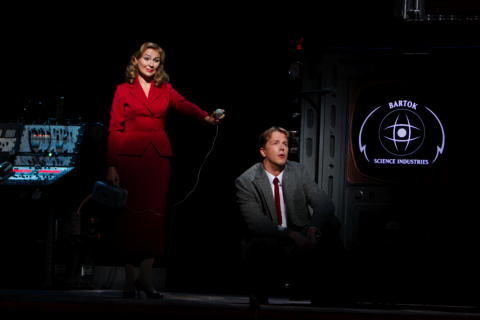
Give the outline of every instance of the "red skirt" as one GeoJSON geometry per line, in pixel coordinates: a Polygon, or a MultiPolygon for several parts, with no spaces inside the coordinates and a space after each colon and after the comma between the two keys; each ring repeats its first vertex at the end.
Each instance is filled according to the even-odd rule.
{"type": "Polygon", "coordinates": [[[140,156],[119,156],[118,167],[117,169],[120,177],[120,185],[128,191],[127,207],[118,218],[114,240],[114,247],[123,254],[142,255],[146,257],[163,256],[165,251],[166,214],[171,165],[170,158],[159,155],[153,145],[149,145],[146,151],[140,156]]]}

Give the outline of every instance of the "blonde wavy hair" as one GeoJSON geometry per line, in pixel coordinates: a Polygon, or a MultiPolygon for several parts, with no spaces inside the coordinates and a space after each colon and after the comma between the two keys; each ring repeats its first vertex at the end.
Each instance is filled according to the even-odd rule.
{"type": "Polygon", "coordinates": [[[133,84],[135,80],[138,75],[138,61],[142,56],[147,49],[152,49],[158,52],[160,56],[160,63],[159,67],[154,75],[153,81],[156,86],[160,86],[161,84],[169,82],[169,78],[168,74],[164,71],[165,59],[166,55],[164,50],[157,44],[152,42],[145,42],[140,46],[139,50],[134,53],[131,57],[125,73],[125,79],[127,83],[133,84]]]}

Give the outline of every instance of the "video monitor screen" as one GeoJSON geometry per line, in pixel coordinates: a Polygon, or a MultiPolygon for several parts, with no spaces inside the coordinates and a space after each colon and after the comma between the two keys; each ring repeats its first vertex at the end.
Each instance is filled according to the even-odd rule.
{"type": "Polygon", "coordinates": [[[376,182],[399,182],[406,181],[431,182],[437,179],[445,178],[448,154],[449,140],[448,119],[446,101],[442,99],[440,94],[431,89],[416,85],[401,83],[386,83],[368,87],[362,91],[354,102],[350,114],[350,134],[348,170],[347,178],[351,183],[376,182]]]}

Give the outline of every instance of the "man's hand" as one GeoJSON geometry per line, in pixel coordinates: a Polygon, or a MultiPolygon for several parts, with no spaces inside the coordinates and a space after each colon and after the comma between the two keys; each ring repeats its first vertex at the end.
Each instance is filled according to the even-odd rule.
{"type": "Polygon", "coordinates": [[[307,237],[300,233],[295,231],[288,231],[288,235],[295,243],[299,248],[302,248],[309,249],[314,247],[316,242],[315,243],[311,241],[309,237],[307,237]]]}
{"type": "Polygon", "coordinates": [[[317,227],[313,226],[312,226],[307,229],[307,238],[312,242],[313,246],[316,246],[318,241],[317,239],[318,239],[319,234],[319,230],[317,227]]]}

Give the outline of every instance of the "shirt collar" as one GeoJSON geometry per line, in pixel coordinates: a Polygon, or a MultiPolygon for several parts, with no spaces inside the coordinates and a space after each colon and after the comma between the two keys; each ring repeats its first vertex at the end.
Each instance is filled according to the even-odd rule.
{"type": "MultiPolygon", "coordinates": [[[[265,170],[266,173],[269,180],[270,184],[273,184],[273,181],[275,177],[274,175],[269,172],[265,170]]],[[[282,185],[283,173],[285,171],[283,171],[277,176],[276,176],[279,180],[279,184],[280,186],[282,185]]]]}

